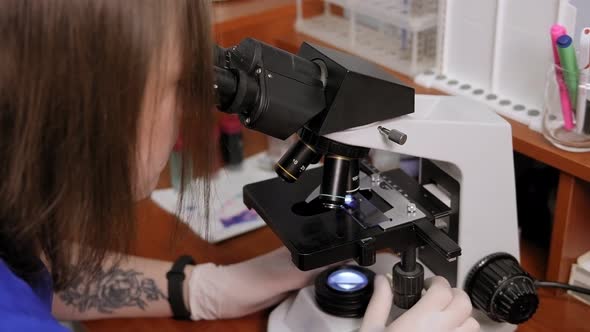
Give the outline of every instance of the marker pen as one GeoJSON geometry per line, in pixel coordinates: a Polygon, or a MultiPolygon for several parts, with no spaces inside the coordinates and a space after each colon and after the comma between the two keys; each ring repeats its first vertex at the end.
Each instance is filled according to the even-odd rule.
{"type": "Polygon", "coordinates": [[[564,123],[564,129],[568,130],[572,130],[574,128],[571,102],[568,93],[567,88],[564,82],[562,73],[560,69],[561,65],[557,48],[557,39],[567,33],[566,28],[560,25],[556,24],[551,27],[551,32],[552,48],[554,57],[555,69],[556,81],[558,85],[559,94],[560,98],[560,102],[564,123]]]}
{"type": "Polygon", "coordinates": [[[586,128],[587,114],[587,105],[588,89],[590,89],[590,28],[584,28],[581,33],[580,38],[580,43],[578,61],[578,66],[580,71],[577,101],[576,114],[576,132],[580,134],[589,134],[586,128]]]}
{"type": "Polygon", "coordinates": [[[557,45],[560,61],[563,71],[563,75],[569,94],[571,103],[575,105],[577,100],[578,76],[578,72],[577,61],[575,52],[574,48],[572,44],[573,41],[571,37],[567,35],[563,35],[557,39],[557,45]]]}

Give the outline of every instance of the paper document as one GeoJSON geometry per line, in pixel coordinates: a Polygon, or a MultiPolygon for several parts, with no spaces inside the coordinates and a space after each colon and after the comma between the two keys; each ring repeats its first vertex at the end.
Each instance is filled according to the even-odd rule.
{"type": "MultiPolygon", "coordinates": [[[[247,184],[272,178],[277,176],[274,171],[266,170],[258,165],[267,162],[265,153],[260,153],[242,161],[241,169],[231,169],[223,168],[216,173],[211,182],[211,194],[209,208],[210,213],[209,220],[209,231],[210,235],[209,242],[215,243],[264,226],[264,222],[254,210],[247,209],[243,202],[242,187],[247,184]]],[[[179,195],[173,188],[155,190],[151,196],[152,200],[165,210],[179,217],[180,220],[188,224],[192,230],[205,239],[206,237],[202,228],[204,217],[204,211],[198,211],[198,203],[188,207],[187,211],[182,211],[178,216],[177,209],[179,195]]]]}

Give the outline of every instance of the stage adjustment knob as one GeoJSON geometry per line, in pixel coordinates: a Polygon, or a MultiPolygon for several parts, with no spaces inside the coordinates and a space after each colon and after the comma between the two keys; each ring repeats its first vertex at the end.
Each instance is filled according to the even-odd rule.
{"type": "Polygon", "coordinates": [[[402,309],[409,309],[420,300],[424,284],[424,270],[421,264],[416,263],[414,269],[410,271],[405,271],[401,264],[399,263],[394,265],[392,275],[393,281],[394,303],[396,306],[402,309]]]}
{"type": "Polygon", "coordinates": [[[532,277],[522,269],[517,260],[511,255],[504,253],[496,253],[486,257],[473,267],[466,279],[465,290],[470,297],[474,307],[483,311],[493,320],[515,324],[520,324],[530,319],[537,309],[539,301],[532,277]]]}

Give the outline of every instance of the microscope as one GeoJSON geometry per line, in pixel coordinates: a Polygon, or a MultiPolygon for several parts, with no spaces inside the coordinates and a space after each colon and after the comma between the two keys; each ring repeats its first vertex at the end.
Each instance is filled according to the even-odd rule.
{"type": "Polygon", "coordinates": [[[529,319],[537,309],[538,299],[532,278],[518,264],[519,251],[511,129],[509,124],[484,106],[460,97],[416,95],[412,89],[378,67],[362,59],[305,42],[296,56],[253,39],[246,39],[232,48],[215,48],[215,87],[218,110],[238,115],[244,126],[283,140],[296,133],[299,139],[276,164],[277,178],[244,186],[244,204],[257,212],[290,251],[293,263],[303,271],[331,265],[317,278],[314,285],[303,289],[276,308],[269,318],[269,331],[357,331],[373,290],[372,281],[375,273],[390,274],[395,304],[390,317],[394,319],[420,300],[425,276],[440,275],[468,293],[483,331],[515,331],[516,325],[529,319]],[[401,169],[377,170],[366,158],[371,148],[419,157],[419,177],[411,177],[401,169]],[[307,170],[308,166],[323,160],[323,167],[307,170]]]}

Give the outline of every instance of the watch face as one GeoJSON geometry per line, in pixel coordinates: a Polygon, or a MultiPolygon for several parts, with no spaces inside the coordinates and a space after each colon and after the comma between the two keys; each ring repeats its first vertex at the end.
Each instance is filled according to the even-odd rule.
{"type": "Polygon", "coordinates": [[[329,287],[335,290],[348,293],[353,292],[360,290],[364,288],[368,285],[369,281],[366,275],[360,271],[352,269],[344,268],[335,271],[329,275],[326,282],[329,287]]]}

